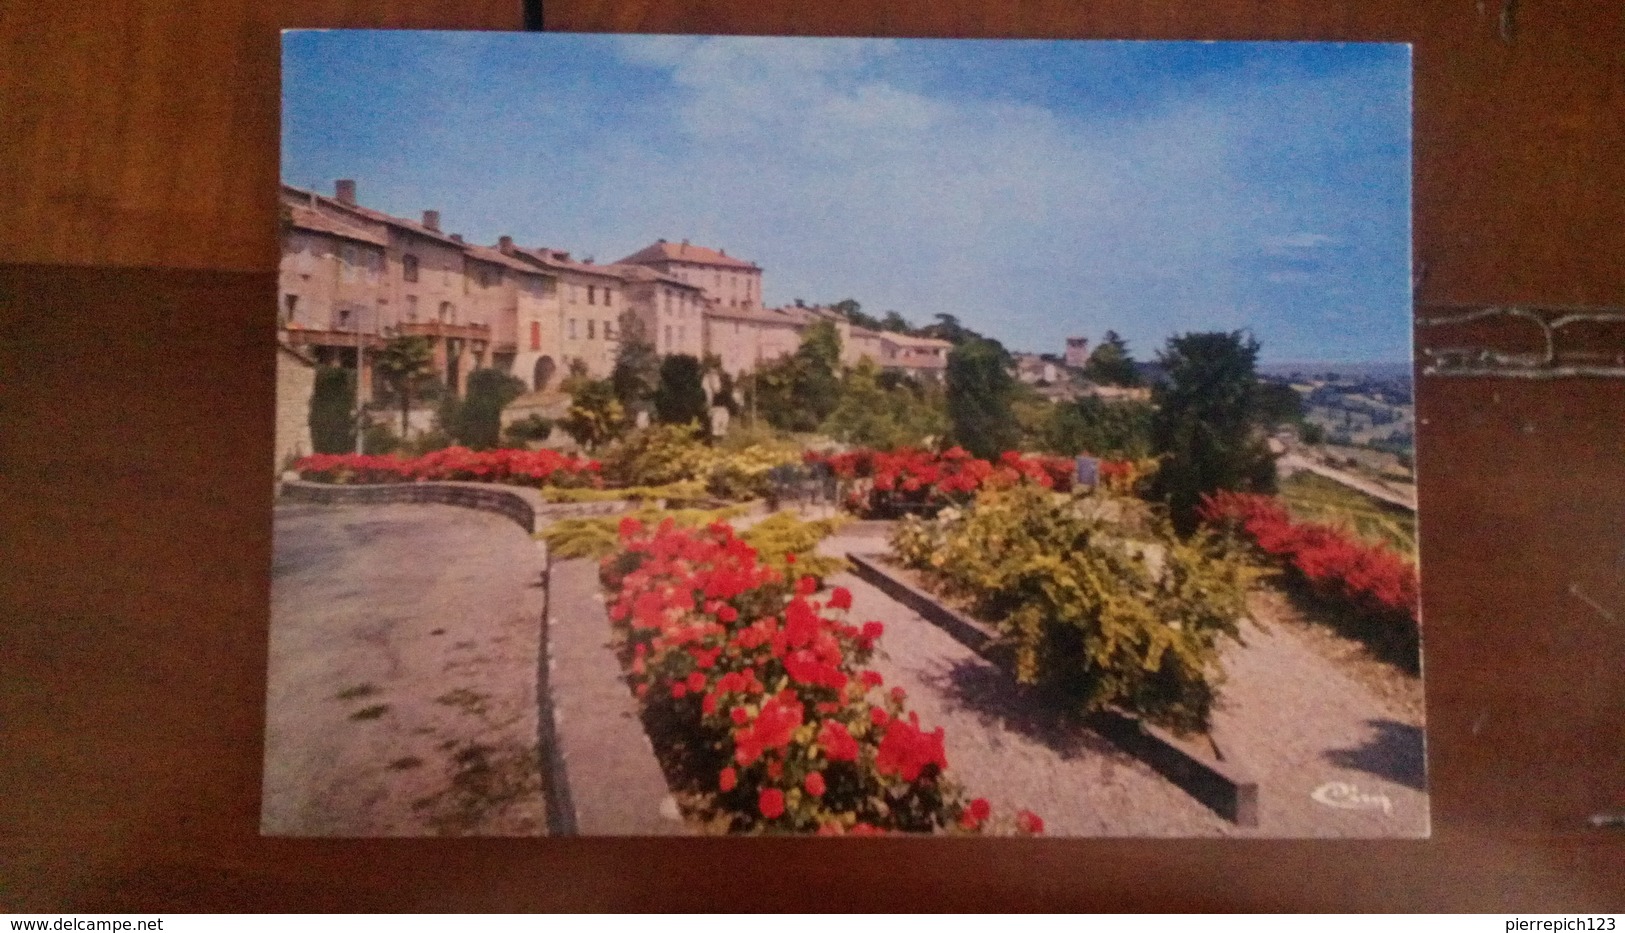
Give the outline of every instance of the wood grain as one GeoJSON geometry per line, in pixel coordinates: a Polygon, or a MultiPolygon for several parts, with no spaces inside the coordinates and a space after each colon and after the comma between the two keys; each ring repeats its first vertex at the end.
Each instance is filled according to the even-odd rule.
{"type": "MultiPolygon", "coordinates": [[[[1579,380],[1535,384],[1427,378],[1418,382],[1427,689],[1435,838],[1426,842],[1008,841],[975,844],[886,841],[832,848],[815,840],[290,841],[257,836],[270,540],[267,462],[271,455],[278,28],[286,26],[515,27],[518,2],[296,2],[116,0],[98,5],[0,5],[0,235],[0,277],[0,538],[8,545],[0,589],[0,910],[536,910],[557,909],[1542,910],[1625,910],[1625,837],[1586,828],[1587,815],[1625,802],[1625,385],[1579,380]]],[[[1366,39],[1416,42],[1416,244],[1426,301],[1624,304],[1625,7],[1576,1],[1522,4],[1512,43],[1498,35],[1498,3],[1288,0],[1153,5],[1129,0],[961,0],[818,5],[784,0],[548,0],[551,29],[849,35],[1366,39]]]]}

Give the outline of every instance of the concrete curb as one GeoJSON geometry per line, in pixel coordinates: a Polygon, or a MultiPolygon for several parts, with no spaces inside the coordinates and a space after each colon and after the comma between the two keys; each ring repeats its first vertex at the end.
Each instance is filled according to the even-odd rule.
{"type": "MultiPolygon", "coordinates": [[[[1258,783],[1248,770],[1236,762],[1222,761],[1169,732],[1128,713],[1110,710],[1094,714],[1088,721],[1089,727],[1142,761],[1215,812],[1241,826],[1258,826],[1258,783]]],[[[930,594],[894,574],[870,556],[847,553],[856,575],[945,631],[958,642],[983,655],[998,636],[994,628],[946,606],[930,594]]]]}
{"type": "Polygon", "coordinates": [[[691,832],[682,821],[617,660],[609,647],[612,631],[603,600],[596,560],[552,560],[547,566],[548,594],[544,639],[545,724],[552,753],[548,761],[550,784],[555,790],[559,835],[670,836],[691,832]]]}
{"type": "Polygon", "coordinates": [[[534,533],[546,522],[555,519],[619,514],[636,508],[638,503],[623,499],[594,502],[547,502],[534,488],[494,483],[447,481],[377,484],[333,484],[293,479],[281,481],[279,495],[288,500],[324,504],[367,504],[422,503],[445,504],[493,512],[513,520],[528,533],[534,533]]]}

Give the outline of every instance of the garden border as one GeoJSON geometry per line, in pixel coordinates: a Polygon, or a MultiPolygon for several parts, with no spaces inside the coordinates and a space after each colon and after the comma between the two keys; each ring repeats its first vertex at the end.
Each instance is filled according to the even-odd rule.
{"type": "Polygon", "coordinates": [[[490,482],[448,481],[425,481],[408,483],[340,484],[286,478],[280,484],[279,495],[290,500],[322,504],[387,504],[391,503],[444,504],[492,512],[514,520],[528,535],[537,532],[543,523],[553,519],[617,514],[637,508],[639,503],[625,499],[590,502],[547,502],[535,488],[490,482]]]}
{"type": "MultiPolygon", "coordinates": [[[[1191,743],[1130,713],[1106,709],[1089,717],[1088,726],[1149,766],[1221,816],[1243,827],[1257,827],[1259,814],[1259,784],[1246,768],[1235,762],[1217,760],[1192,748],[1191,743]]],[[[943,604],[932,595],[885,569],[871,556],[850,552],[846,555],[856,575],[943,630],[960,643],[982,655],[998,635],[993,628],[943,604]]]]}

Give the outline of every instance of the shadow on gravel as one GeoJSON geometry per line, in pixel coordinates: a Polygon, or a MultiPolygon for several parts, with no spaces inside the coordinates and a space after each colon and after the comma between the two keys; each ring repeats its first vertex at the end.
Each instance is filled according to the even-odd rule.
{"type": "Polygon", "coordinates": [[[1023,688],[1006,672],[984,661],[966,659],[956,663],[941,675],[921,674],[922,678],[941,694],[949,707],[970,712],[985,726],[997,726],[1042,744],[1064,759],[1093,756],[1125,757],[1122,751],[1109,741],[1086,727],[1080,717],[1066,713],[1037,691],[1023,688]]]}
{"type": "Polygon", "coordinates": [[[1324,752],[1323,757],[1332,764],[1369,773],[1420,791],[1426,791],[1424,738],[1422,728],[1386,719],[1370,719],[1365,722],[1374,731],[1364,744],[1352,749],[1335,749],[1324,752]]]}

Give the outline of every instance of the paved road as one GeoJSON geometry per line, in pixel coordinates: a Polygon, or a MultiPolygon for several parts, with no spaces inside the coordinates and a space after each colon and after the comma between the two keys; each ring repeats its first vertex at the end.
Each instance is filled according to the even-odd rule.
{"type": "Polygon", "coordinates": [[[545,833],[546,820],[537,750],[537,678],[543,592],[535,543],[512,522],[496,515],[440,505],[327,506],[291,504],[276,507],[263,831],[269,834],[333,836],[530,835],[545,833]]]}
{"type": "MultiPolygon", "coordinates": [[[[950,775],[999,808],[1027,807],[1042,815],[1052,835],[1117,836],[1423,836],[1428,828],[1420,721],[1391,709],[1372,691],[1350,679],[1285,626],[1248,627],[1245,645],[1227,649],[1223,659],[1230,676],[1215,721],[1215,737],[1225,754],[1244,764],[1260,781],[1260,826],[1244,829],[1225,821],[1150,768],[1093,733],[1063,723],[1053,712],[1024,700],[1008,676],[910,610],[854,576],[845,573],[830,581],[854,592],[854,620],[880,619],[887,626],[874,667],[892,684],[903,686],[926,726],[945,726],[950,775]]],[[[829,554],[883,550],[883,531],[848,532],[826,540],[820,548],[829,554]]]]}

